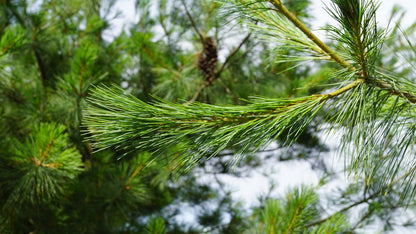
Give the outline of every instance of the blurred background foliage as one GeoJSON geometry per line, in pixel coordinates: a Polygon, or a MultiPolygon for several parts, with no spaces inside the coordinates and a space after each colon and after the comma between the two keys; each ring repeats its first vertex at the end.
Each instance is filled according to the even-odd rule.
{"type": "MultiPolygon", "coordinates": [[[[136,22],[116,36],[106,37],[116,26],[111,22],[119,15],[111,11],[117,2],[113,0],[73,1],[55,0],[2,0],[0,6],[0,233],[257,233],[336,233],[355,229],[343,215],[347,210],[321,222],[315,222],[324,217],[316,190],[310,187],[294,188],[283,198],[263,197],[260,206],[248,209],[240,202],[232,199],[230,190],[223,186],[215,187],[197,180],[201,174],[244,176],[253,168],[261,166],[263,162],[254,155],[247,155],[234,169],[226,166],[233,148],[210,160],[203,161],[190,172],[183,174],[175,173],[178,163],[173,149],[160,155],[156,161],[148,152],[129,152],[127,157],[119,158],[125,153],[111,149],[96,152],[85,139],[88,135],[82,117],[90,89],[99,84],[116,84],[147,103],[156,96],[178,103],[196,101],[218,105],[229,104],[244,105],[248,96],[281,97],[295,97],[324,91],[331,67],[321,68],[319,62],[311,66],[300,66],[294,62],[278,63],[274,62],[282,53],[296,55],[294,51],[278,49],[279,45],[267,42],[249,32],[244,22],[228,16],[219,2],[208,0],[136,0],[135,5],[136,22]],[[180,217],[184,207],[198,207],[193,223],[184,224],[180,217]]],[[[279,161],[313,159],[316,170],[326,171],[324,163],[316,163],[318,153],[327,150],[315,135],[316,128],[313,124],[284,155],[269,155],[279,161]]],[[[310,0],[285,0],[286,6],[302,20],[309,21],[310,0]]],[[[346,204],[353,204],[361,189],[352,185],[351,190],[340,191],[346,204]]],[[[364,220],[391,208],[382,201],[372,204],[371,213],[364,220]]],[[[389,41],[391,49],[406,52],[406,48],[394,41],[389,41]]],[[[392,57],[386,56],[393,68],[397,62],[392,57]]],[[[185,142],[178,142],[177,148],[184,147],[185,142]]],[[[414,32],[414,25],[408,31],[414,32]]]]}

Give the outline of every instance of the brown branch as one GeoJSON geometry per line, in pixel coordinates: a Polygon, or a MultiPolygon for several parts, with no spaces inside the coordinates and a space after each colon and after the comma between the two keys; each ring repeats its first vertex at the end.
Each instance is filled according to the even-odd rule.
{"type": "Polygon", "coordinates": [[[336,62],[343,67],[347,68],[352,66],[334,51],[323,42],[304,25],[301,21],[286,8],[280,0],[267,0],[270,2],[289,20],[299,29],[311,40],[317,45],[326,53],[336,62]]]}
{"type": "Polygon", "coordinates": [[[147,46],[143,43],[142,42],[141,46],[144,51],[150,58],[150,59],[156,63],[161,67],[176,75],[176,77],[180,76],[179,72],[176,71],[172,69],[162,62],[147,46]]]}
{"type": "Polygon", "coordinates": [[[374,193],[370,196],[356,202],[346,207],[345,207],[329,216],[323,219],[310,223],[304,227],[310,227],[321,224],[330,219],[335,215],[346,211],[352,208],[361,204],[365,203],[371,199],[377,196],[378,193],[379,195],[379,192],[375,192],[377,193],[374,193]]]}
{"type": "Polygon", "coordinates": [[[229,53],[231,54],[229,54],[224,62],[216,74],[217,79],[218,78],[227,65],[231,59],[241,48],[249,39],[251,37],[251,33],[249,33],[241,42],[234,50],[229,53]]]}
{"type": "Polygon", "coordinates": [[[201,86],[194,95],[191,100],[190,100],[186,103],[184,104],[187,105],[188,105],[196,101],[198,97],[199,97],[201,93],[207,86],[205,84],[201,85],[201,86]]]}
{"type": "MultiPolygon", "coordinates": [[[[325,218],[308,224],[306,227],[309,227],[320,224],[330,219],[335,215],[346,211],[356,206],[366,202],[374,198],[384,190],[387,188],[385,187],[379,190],[371,195],[344,208],[340,210],[325,218]]],[[[387,189],[391,189],[393,185],[397,184],[399,182],[403,179],[405,178],[414,171],[416,170],[416,167],[413,167],[405,173],[399,177],[397,178],[388,185],[387,189]]]]}
{"type": "Polygon", "coordinates": [[[354,233],[352,232],[354,231],[358,228],[359,228],[362,223],[373,214],[374,210],[375,209],[371,209],[363,216],[362,217],[354,226],[350,231],[350,233],[354,233]]]}
{"type": "Polygon", "coordinates": [[[191,23],[191,24],[195,31],[198,35],[202,43],[204,44],[204,40],[205,41],[203,36],[198,29],[195,22],[186,5],[184,0],[181,0],[182,3],[185,9],[185,11],[191,23]]]}
{"type": "Polygon", "coordinates": [[[226,92],[232,96],[233,96],[234,99],[237,99],[237,96],[232,92],[230,88],[228,88],[228,87],[221,79],[217,78],[220,84],[222,85],[226,92]]]}
{"type": "MultiPolygon", "coordinates": [[[[33,40],[32,49],[35,55],[35,57],[41,76],[42,83],[43,87],[46,87],[47,83],[47,74],[44,63],[41,57],[41,55],[35,44],[36,42],[36,36],[33,36],[33,40]]],[[[23,28],[27,29],[26,23],[25,23],[24,19],[15,8],[9,1],[6,1],[6,4],[12,13],[16,18],[19,23],[23,28]]]]}
{"type": "Polygon", "coordinates": [[[161,10],[160,8],[159,11],[159,22],[164,32],[167,39],[168,45],[171,46],[171,41],[170,34],[171,34],[167,28],[167,27],[164,22],[163,17],[161,10]]]}
{"type": "Polygon", "coordinates": [[[394,180],[389,184],[389,187],[391,187],[395,184],[402,180],[403,179],[405,179],[407,177],[416,170],[416,167],[412,167],[411,169],[406,172],[405,173],[394,180]]]}
{"type": "Polygon", "coordinates": [[[10,2],[11,1],[6,1],[6,4],[11,11],[14,16],[15,16],[17,20],[21,25],[24,28],[26,28],[26,25],[24,19],[18,12],[15,8],[10,2]]]}
{"type": "Polygon", "coordinates": [[[367,83],[372,84],[373,84],[379,88],[388,92],[393,95],[398,96],[399,96],[406,99],[413,104],[416,103],[416,96],[413,94],[409,92],[405,91],[400,91],[394,88],[393,86],[386,82],[382,80],[374,79],[366,79],[367,83]]]}
{"type": "MultiPolygon", "coordinates": [[[[32,48],[34,52],[36,60],[41,76],[42,83],[43,87],[46,87],[48,84],[47,80],[48,80],[46,71],[44,63],[41,57],[41,55],[36,47],[36,45],[34,44],[32,44],[32,48]]],[[[35,40],[34,42],[36,42],[35,40]]]]}

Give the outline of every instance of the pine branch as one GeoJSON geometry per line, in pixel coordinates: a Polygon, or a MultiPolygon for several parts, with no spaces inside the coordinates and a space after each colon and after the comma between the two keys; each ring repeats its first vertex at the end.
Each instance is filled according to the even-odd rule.
{"type": "Polygon", "coordinates": [[[6,0],[6,4],[12,13],[16,18],[19,23],[20,23],[23,28],[26,28],[26,24],[24,18],[20,15],[15,7],[15,6],[12,5],[11,1],[6,0]]]}
{"type": "Polygon", "coordinates": [[[318,46],[328,55],[336,62],[343,67],[346,68],[350,67],[351,65],[347,62],[328,46],[324,43],[315,35],[294,15],[286,8],[280,0],[267,0],[270,2],[288,19],[298,28],[310,39],[318,46]]]}
{"type": "Polygon", "coordinates": [[[217,78],[218,82],[222,85],[220,86],[223,86],[224,90],[229,94],[236,100],[238,100],[238,98],[225,83],[219,78],[217,78]]]}
{"type": "Polygon", "coordinates": [[[68,147],[68,136],[65,132],[65,126],[52,123],[43,123],[34,128],[33,132],[27,138],[25,142],[14,141],[10,149],[12,153],[6,160],[7,165],[12,165],[11,170],[2,170],[0,174],[0,181],[15,181],[15,184],[10,191],[10,195],[4,202],[3,208],[6,210],[12,210],[19,209],[23,206],[39,207],[45,205],[63,195],[64,189],[82,170],[81,154],[73,147],[68,147]]]}
{"type": "MultiPolygon", "coordinates": [[[[228,113],[225,118],[221,117],[228,108],[220,109],[210,105],[200,106],[203,104],[192,105],[186,108],[183,106],[180,107],[172,103],[159,103],[155,108],[136,100],[132,96],[125,99],[116,97],[122,93],[121,91],[113,91],[107,88],[98,89],[90,100],[91,106],[95,105],[97,106],[88,109],[86,115],[87,123],[91,128],[90,128],[96,141],[96,146],[103,147],[118,146],[125,149],[133,148],[129,146],[141,133],[135,134],[129,131],[130,136],[126,138],[114,138],[114,133],[124,131],[123,129],[115,130],[115,132],[108,131],[107,127],[102,128],[96,124],[99,119],[109,117],[113,114],[122,118],[129,118],[134,116],[123,116],[123,113],[109,113],[102,109],[113,105],[110,100],[120,103],[118,108],[110,108],[109,111],[118,112],[125,110],[129,112],[136,111],[140,117],[140,112],[144,113],[141,109],[156,109],[152,111],[152,116],[163,119],[156,126],[157,132],[172,131],[168,129],[177,129],[186,128],[177,136],[173,133],[167,134],[175,140],[169,141],[167,145],[195,134],[201,134],[210,127],[216,131],[223,132],[222,126],[237,124],[233,128],[222,133],[225,140],[213,141],[208,137],[202,141],[209,146],[201,152],[214,155],[229,146],[241,142],[236,132],[251,133],[248,134],[261,135],[261,139],[254,143],[254,150],[271,138],[276,138],[273,134],[278,135],[282,134],[285,129],[291,129],[290,136],[298,134],[303,130],[289,127],[299,121],[303,121],[298,117],[290,116],[291,111],[298,113],[303,110],[309,112],[316,108],[319,110],[326,101],[344,93],[360,85],[363,81],[361,78],[344,87],[329,94],[321,95],[317,95],[306,97],[300,100],[281,100],[276,99],[270,102],[276,102],[274,107],[275,113],[264,110],[259,112],[251,113],[251,109],[262,108],[265,103],[256,103],[255,106],[237,107],[231,107],[235,109],[243,108],[244,110],[238,111],[238,115],[228,113]],[[268,129],[268,131],[277,131],[272,134],[268,133],[266,137],[257,130],[251,132],[251,128],[259,124],[258,121],[262,122],[260,126],[264,127],[268,125],[270,121],[277,121],[279,125],[273,125],[274,129],[268,129]],[[210,114],[205,113],[199,117],[200,121],[194,119],[196,116],[189,116],[190,113],[201,112],[194,107],[215,111],[210,114]],[[182,109],[179,115],[184,116],[179,119],[171,113],[167,114],[165,111],[174,107],[178,109],[182,109]],[[140,108],[131,110],[123,107],[128,106],[127,103],[137,106],[137,102],[140,108]],[[218,149],[213,152],[211,152],[215,145],[219,145],[218,149]],[[290,114],[284,117],[283,113],[290,114]],[[285,104],[277,104],[282,101],[285,104]],[[252,116],[246,119],[246,115],[252,116]],[[107,138],[102,136],[109,134],[107,138]],[[186,119],[184,124],[182,118],[186,119]],[[278,121],[282,121],[286,126],[278,121]],[[307,107],[308,103],[312,106],[307,107]],[[193,129],[199,129],[197,132],[193,129]],[[166,119],[168,122],[163,123],[166,119]]],[[[155,132],[151,129],[152,124],[149,122],[147,127],[143,122],[139,128],[145,127],[144,135],[150,132],[155,132]]],[[[248,145],[242,147],[243,151],[247,150],[251,148],[250,143],[256,140],[253,139],[249,142],[243,142],[248,145]]],[[[158,143],[156,139],[152,139],[153,143],[148,142],[150,146],[151,144],[165,145],[162,143],[158,143]]],[[[199,93],[204,88],[201,88],[191,101],[195,100],[199,93]]],[[[143,148],[147,143],[140,143],[143,148]]],[[[103,126],[108,126],[112,124],[103,124],[103,126]]],[[[309,117],[307,122],[311,120],[311,115],[309,117]]],[[[113,122],[112,118],[107,121],[113,122]]],[[[141,121],[145,119],[138,117],[141,121]]],[[[313,116],[317,112],[313,111],[313,116]]],[[[301,125],[303,128],[307,125],[301,125]]],[[[304,114],[300,116],[303,118],[304,114]]]]}
{"type": "MultiPolygon", "coordinates": [[[[345,68],[356,69],[346,61],[328,46],[323,42],[315,35],[295,16],[286,8],[280,0],[267,0],[270,2],[286,17],[309,38],[324,51],[336,62],[340,65],[345,68]]],[[[416,95],[412,93],[405,91],[401,91],[396,89],[391,85],[381,80],[374,78],[370,78],[364,61],[360,61],[364,71],[363,75],[367,83],[371,85],[375,85],[380,88],[387,91],[391,94],[403,98],[407,99],[410,103],[416,103],[416,95]]],[[[361,57],[365,56],[362,47],[360,50],[361,57]]],[[[359,41],[355,43],[360,46],[361,44],[359,41]]],[[[355,40],[359,40],[357,36],[355,40]]]]}
{"type": "MultiPolygon", "coordinates": [[[[325,116],[334,128],[346,130],[341,146],[344,151],[353,155],[351,162],[351,170],[368,175],[366,183],[370,183],[378,170],[385,170],[385,175],[379,182],[385,187],[391,186],[399,174],[399,169],[406,170],[412,164],[405,164],[408,152],[414,152],[413,146],[416,127],[412,121],[415,112],[411,112],[416,99],[412,92],[416,89],[411,82],[380,72],[374,64],[384,38],[376,39],[379,34],[374,31],[375,4],[359,5],[354,11],[360,11],[353,14],[341,5],[333,13],[342,25],[340,29],[334,28],[333,33],[339,36],[344,49],[350,51],[348,59],[356,63],[350,64],[321,41],[277,0],[269,0],[277,9],[272,9],[263,2],[236,0],[240,5],[236,7],[261,25],[250,25],[265,34],[278,37],[277,42],[287,47],[310,53],[320,58],[329,56],[335,62],[344,67],[335,74],[350,83],[328,94],[322,94],[292,99],[256,99],[246,106],[235,106],[221,107],[197,103],[184,105],[158,100],[151,105],[139,100],[119,89],[103,87],[95,89],[89,99],[89,106],[86,112],[86,122],[92,134],[91,140],[97,148],[114,147],[128,152],[134,150],[148,150],[156,154],[183,141],[185,145],[180,158],[183,165],[193,164],[202,158],[218,155],[221,151],[230,147],[241,148],[237,155],[256,150],[284,134],[288,143],[293,142],[324,106],[328,107],[325,116]],[[373,30],[362,37],[358,35],[367,28],[373,30]],[[391,135],[395,136],[393,140],[389,139],[391,135]],[[407,113],[409,117],[402,117],[407,113]]],[[[405,191],[414,194],[411,181],[407,182],[405,191]]],[[[190,101],[195,101],[206,86],[202,86],[190,101]]],[[[295,59],[298,61],[311,59],[306,57],[295,59]]],[[[413,171],[405,177],[413,178],[413,171]]]]}
{"type": "MultiPolygon", "coordinates": [[[[43,87],[47,87],[47,83],[48,79],[45,66],[40,53],[37,47],[36,46],[36,36],[33,36],[32,49],[35,55],[35,57],[39,70],[41,77],[43,87]]],[[[12,13],[23,28],[27,29],[26,23],[24,19],[19,13],[15,7],[8,1],[6,1],[6,4],[12,13]]]]}
{"type": "Polygon", "coordinates": [[[334,97],[338,96],[343,93],[358,86],[359,85],[365,81],[362,79],[357,79],[357,80],[337,90],[328,94],[323,95],[326,96],[327,96],[328,99],[334,98],[334,97]]]}
{"type": "Polygon", "coordinates": [[[207,87],[206,84],[202,84],[198,89],[193,96],[185,105],[189,105],[191,103],[195,102],[198,98],[203,90],[207,87]]]}
{"type": "Polygon", "coordinates": [[[201,33],[197,27],[195,22],[193,18],[188,9],[184,0],[181,0],[182,3],[184,7],[186,13],[190,21],[192,26],[199,37],[200,40],[203,45],[205,42],[204,36],[201,33]]]}
{"type": "Polygon", "coordinates": [[[355,224],[353,228],[351,228],[350,232],[352,232],[359,228],[362,223],[367,219],[374,213],[374,209],[370,209],[370,210],[366,212],[366,214],[362,216],[360,220],[355,224]]]}
{"type": "Polygon", "coordinates": [[[327,101],[359,86],[361,82],[357,81],[352,84],[328,94],[310,96],[294,99],[256,99],[246,106],[235,106],[221,107],[199,103],[194,103],[187,106],[159,100],[152,105],[145,103],[117,88],[100,87],[92,91],[92,95],[88,99],[89,105],[84,115],[84,122],[92,134],[90,138],[96,150],[112,147],[128,152],[139,149],[148,150],[156,154],[172,146],[189,138],[193,139],[186,151],[181,153],[185,156],[192,156],[188,159],[194,163],[203,157],[216,155],[226,148],[238,146],[240,150],[235,155],[240,155],[250,151],[256,151],[269,142],[285,133],[287,142],[294,141],[310,122],[327,101]]]}
{"type": "Polygon", "coordinates": [[[237,53],[241,48],[249,39],[251,37],[251,33],[249,33],[240,43],[237,47],[232,50],[226,58],[224,62],[221,66],[217,73],[216,72],[216,77],[220,77],[221,74],[227,65],[230,61],[237,53]]]}
{"type": "MultiPolygon", "coordinates": [[[[35,44],[32,44],[32,48],[35,55],[36,60],[37,62],[41,77],[43,87],[47,87],[48,83],[48,80],[46,71],[44,63],[40,53],[39,52],[39,51],[35,44]]],[[[35,40],[34,43],[36,42],[35,40]]]]}
{"type": "MultiPolygon", "coordinates": [[[[390,186],[382,188],[368,196],[364,197],[364,198],[349,205],[335,212],[327,217],[320,220],[315,221],[306,225],[306,227],[310,227],[321,224],[335,216],[335,215],[343,213],[361,204],[366,203],[372,199],[377,197],[384,192],[389,190],[395,185],[407,177],[416,170],[416,167],[415,167],[405,173],[401,176],[397,178],[388,185],[390,186]]],[[[361,219],[357,225],[362,221],[361,219]]]]}
{"type": "Polygon", "coordinates": [[[367,83],[372,84],[379,88],[388,92],[392,95],[398,96],[404,99],[405,99],[411,103],[415,104],[416,102],[416,95],[407,91],[402,91],[398,90],[395,88],[390,84],[382,80],[376,79],[370,79],[366,81],[367,83]]]}
{"type": "Polygon", "coordinates": [[[377,193],[373,193],[372,195],[362,199],[352,204],[337,211],[331,215],[323,219],[307,224],[305,227],[310,227],[318,225],[323,223],[328,220],[329,220],[336,215],[337,215],[346,211],[361,204],[365,203],[379,195],[379,192],[375,192],[377,193]]]}
{"type": "Polygon", "coordinates": [[[143,42],[141,45],[141,46],[145,53],[157,64],[161,67],[167,70],[173,74],[175,74],[176,77],[179,77],[180,75],[179,73],[165,64],[164,64],[162,60],[158,58],[157,57],[143,42]]]}

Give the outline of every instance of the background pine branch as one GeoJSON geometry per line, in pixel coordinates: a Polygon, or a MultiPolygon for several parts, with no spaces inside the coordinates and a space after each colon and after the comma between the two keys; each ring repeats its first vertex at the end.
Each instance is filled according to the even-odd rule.
{"type": "MultiPolygon", "coordinates": [[[[332,233],[362,231],[376,222],[380,231],[415,224],[410,215],[414,207],[414,93],[414,25],[403,29],[398,24],[386,31],[377,24],[377,1],[334,0],[329,11],[339,23],[327,28],[331,41],[323,43],[311,30],[310,0],[261,1],[149,0],[134,2],[136,19],[119,34],[114,33],[115,20],[121,14],[114,11],[123,1],[40,1],[13,0],[0,3],[0,184],[0,233],[61,232],[98,233],[220,233],[293,232],[332,233]],[[299,163],[309,164],[320,178],[315,187],[299,186],[278,197],[276,192],[284,181],[271,182],[269,191],[259,198],[259,204],[238,201],[228,182],[262,173],[271,181],[274,175],[266,169],[299,163]],[[339,146],[346,163],[343,171],[334,174],[323,156],[327,147],[320,141],[324,129],[333,130],[329,134],[343,135],[339,146]],[[340,173],[345,173],[356,179],[336,191],[325,191],[340,173]],[[193,213],[192,222],[180,222],[185,210],[193,213]],[[201,41],[201,37],[212,40],[208,47],[201,41]],[[209,56],[198,61],[202,52],[209,56]],[[266,145],[273,145],[274,152],[266,145]]],[[[391,17],[400,21],[403,12],[396,8],[391,17]]]]}

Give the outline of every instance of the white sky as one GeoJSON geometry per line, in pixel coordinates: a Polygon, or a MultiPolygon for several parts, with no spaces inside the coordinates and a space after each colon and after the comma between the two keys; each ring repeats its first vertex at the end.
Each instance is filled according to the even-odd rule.
{"type": "MultiPolygon", "coordinates": [[[[385,1],[379,0],[380,6],[377,13],[377,20],[379,24],[385,27],[388,23],[390,17],[391,11],[395,5],[399,5],[407,12],[404,19],[405,19],[402,26],[408,26],[416,21],[416,14],[413,12],[416,8],[416,0],[389,0],[385,1]]],[[[311,24],[314,30],[320,29],[327,23],[334,23],[334,21],[328,14],[325,10],[326,6],[331,6],[331,0],[313,0],[313,3],[311,7],[311,12],[315,18],[311,24]]],[[[325,39],[323,35],[324,35],[324,31],[317,31],[316,33],[321,39],[325,39]]]]}
{"type": "MultiPolygon", "coordinates": [[[[128,23],[137,22],[138,17],[135,13],[135,0],[118,0],[114,8],[122,12],[119,18],[111,20],[112,25],[111,30],[106,31],[105,36],[106,40],[112,38],[120,33],[123,27],[123,24],[128,23]]],[[[405,19],[406,19],[405,25],[409,25],[416,21],[416,15],[413,11],[416,7],[416,0],[381,0],[379,1],[381,4],[378,13],[378,20],[381,25],[387,25],[391,10],[395,4],[402,6],[407,12],[405,19]]],[[[326,4],[330,6],[331,0],[313,0],[311,11],[315,18],[311,24],[314,29],[319,29],[327,23],[331,22],[331,19],[327,13],[324,9],[326,4]]],[[[323,33],[316,33],[322,37],[323,33]]]]}
{"type": "MultiPolygon", "coordinates": [[[[396,3],[401,6],[408,11],[406,18],[406,22],[412,22],[416,21],[416,15],[412,10],[416,9],[416,0],[388,0],[386,1],[378,1],[381,3],[379,9],[377,19],[382,25],[386,25],[390,15],[391,10],[396,3]]],[[[327,22],[331,20],[328,15],[324,10],[325,4],[330,6],[331,0],[313,0],[312,12],[315,17],[315,22],[314,26],[317,25],[322,26],[327,22]]]]}

